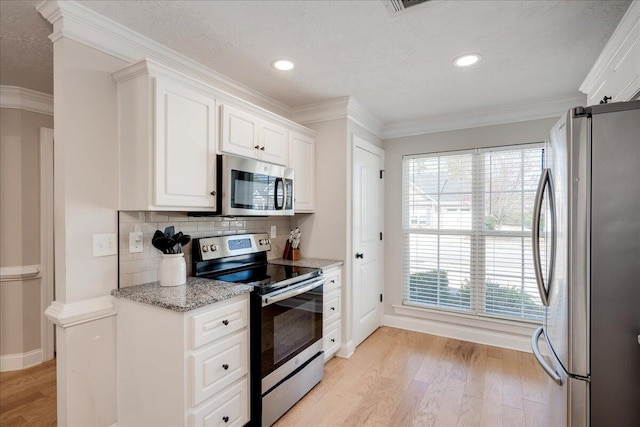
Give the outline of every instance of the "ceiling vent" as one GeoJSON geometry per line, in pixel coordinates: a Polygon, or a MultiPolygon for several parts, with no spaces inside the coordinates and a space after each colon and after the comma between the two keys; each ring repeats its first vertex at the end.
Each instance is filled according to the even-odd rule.
{"type": "Polygon", "coordinates": [[[407,9],[426,3],[430,2],[432,0],[383,0],[384,3],[387,10],[392,16],[394,15],[406,13],[407,9]]]}

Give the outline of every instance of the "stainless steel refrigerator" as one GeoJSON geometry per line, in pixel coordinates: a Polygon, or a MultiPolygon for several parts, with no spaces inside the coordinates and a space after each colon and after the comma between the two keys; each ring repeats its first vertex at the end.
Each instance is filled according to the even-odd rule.
{"type": "Polygon", "coordinates": [[[539,183],[534,212],[533,239],[534,266],[541,299],[546,308],[544,324],[531,338],[534,355],[550,378],[547,390],[549,426],[640,427],[640,101],[572,108],[552,129],[546,143],[542,176],[539,183]]]}

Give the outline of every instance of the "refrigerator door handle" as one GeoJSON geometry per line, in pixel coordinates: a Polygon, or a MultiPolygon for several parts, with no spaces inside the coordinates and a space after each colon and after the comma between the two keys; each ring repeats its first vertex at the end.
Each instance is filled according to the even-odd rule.
{"type": "Polygon", "coordinates": [[[551,367],[543,357],[540,351],[538,343],[540,337],[544,332],[542,325],[533,334],[531,343],[533,352],[538,362],[546,373],[559,385],[562,385],[562,379],[556,370],[551,367]]]}
{"type": "Polygon", "coordinates": [[[539,293],[544,306],[548,306],[550,289],[554,271],[556,242],[556,220],[555,197],[550,168],[544,168],[538,184],[534,206],[532,234],[532,246],[534,270],[539,293]],[[540,225],[542,213],[542,204],[545,192],[548,188],[549,194],[549,202],[551,213],[550,217],[551,221],[551,245],[548,272],[545,285],[542,269],[540,251],[540,225]]]}

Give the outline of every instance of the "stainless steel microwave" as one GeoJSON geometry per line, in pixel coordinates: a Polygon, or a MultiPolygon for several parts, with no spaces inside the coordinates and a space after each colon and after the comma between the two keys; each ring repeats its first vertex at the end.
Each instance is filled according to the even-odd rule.
{"type": "Polygon", "coordinates": [[[219,164],[221,171],[221,214],[231,216],[281,216],[294,214],[294,170],[286,167],[251,159],[226,155],[222,155],[219,164]]]}

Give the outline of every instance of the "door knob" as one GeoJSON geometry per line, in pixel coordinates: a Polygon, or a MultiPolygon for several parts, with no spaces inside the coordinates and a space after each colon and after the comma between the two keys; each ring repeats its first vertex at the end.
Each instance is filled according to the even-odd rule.
{"type": "Polygon", "coordinates": [[[360,258],[358,259],[363,259],[363,253],[356,253],[355,257],[356,259],[360,258]]]}

